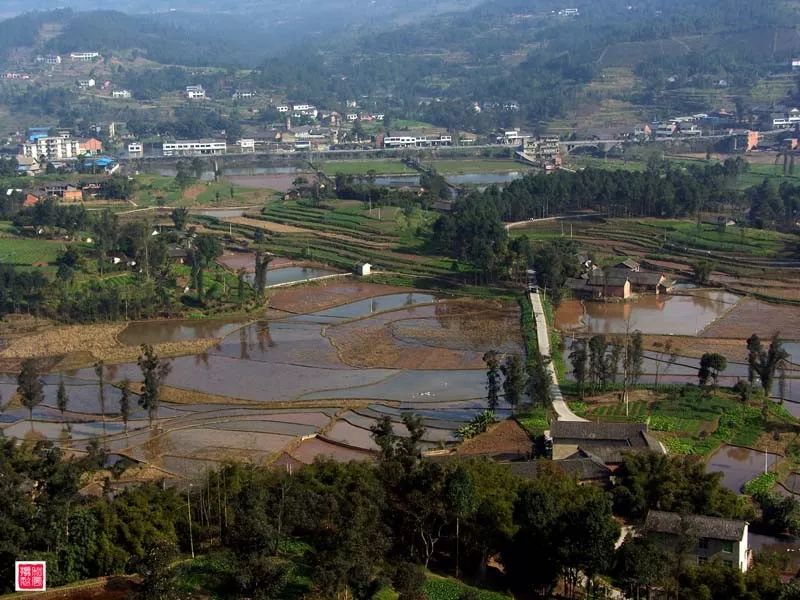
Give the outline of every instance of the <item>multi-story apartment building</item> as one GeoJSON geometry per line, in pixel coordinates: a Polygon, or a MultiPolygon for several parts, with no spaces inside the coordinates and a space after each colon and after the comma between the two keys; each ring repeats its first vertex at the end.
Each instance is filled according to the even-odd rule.
{"type": "Polygon", "coordinates": [[[44,158],[51,160],[61,160],[74,158],[82,153],[81,146],[79,140],[67,137],[48,137],[39,137],[22,145],[22,152],[23,156],[37,160],[44,158]]]}

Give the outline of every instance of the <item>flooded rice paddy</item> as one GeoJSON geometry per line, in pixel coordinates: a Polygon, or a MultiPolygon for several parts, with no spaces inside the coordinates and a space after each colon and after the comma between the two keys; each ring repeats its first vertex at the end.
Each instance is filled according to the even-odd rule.
{"type": "Polygon", "coordinates": [[[587,301],[569,300],[562,302],[557,311],[555,324],[557,329],[566,330],[579,329],[589,334],[608,333],[624,333],[628,329],[632,331],[639,330],[647,334],[697,335],[711,323],[722,316],[736,305],[741,297],[722,291],[710,291],[688,295],[648,295],[632,301],[608,303],[587,301]]]}
{"type": "MultiPolygon", "coordinates": [[[[310,462],[317,453],[344,459],[370,457],[375,448],[369,429],[382,415],[388,415],[401,435],[405,430],[400,418],[407,409],[421,414],[428,428],[422,444],[430,449],[455,442],[454,431],[485,407],[485,375],[481,355],[496,345],[508,351],[522,352],[518,307],[490,302],[462,303],[440,300],[433,295],[413,292],[372,297],[310,313],[267,321],[188,321],[131,323],[118,337],[127,345],[204,338],[221,339],[204,353],[170,359],[172,370],[166,381],[165,396],[187,398],[186,403],[162,402],[151,430],[145,411],[136,406],[126,432],[119,416],[119,389],[110,384],[105,387],[105,419],[101,417],[98,382],[92,368],[45,376],[45,402],[34,410],[32,424],[25,409],[12,403],[0,424],[6,436],[50,438],[77,449],[84,449],[92,438],[102,437],[110,452],[156,467],[167,477],[193,477],[224,460],[237,458],[266,463],[286,452],[301,462],[310,462]],[[366,347],[402,357],[372,366],[354,364],[344,345],[357,346],[359,324],[380,336],[382,346],[366,347]],[[64,416],[56,410],[55,395],[62,376],[70,399],[64,416]],[[425,360],[411,359],[417,351],[425,360]]],[[[134,363],[110,367],[106,379],[115,384],[128,377],[136,385],[142,374],[134,363]]],[[[6,401],[14,396],[16,383],[12,375],[0,379],[0,392],[6,401]]]]}
{"type": "Polygon", "coordinates": [[[735,446],[723,445],[707,460],[707,472],[722,472],[722,485],[739,494],[743,485],[772,467],[779,460],[777,455],[757,450],[735,446]]]}

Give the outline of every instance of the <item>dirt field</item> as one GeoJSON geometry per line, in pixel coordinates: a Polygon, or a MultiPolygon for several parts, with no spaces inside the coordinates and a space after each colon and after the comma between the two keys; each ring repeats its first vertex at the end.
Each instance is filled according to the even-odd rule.
{"type": "Polygon", "coordinates": [[[324,281],[300,286],[280,289],[270,293],[269,305],[272,309],[294,313],[306,313],[319,311],[370,297],[399,293],[409,293],[413,291],[407,288],[379,284],[335,281],[329,282],[324,281]]]}
{"type": "Polygon", "coordinates": [[[767,338],[778,332],[783,339],[800,339],[800,306],[773,304],[746,298],[724,316],[705,329],[700,336],[706,338],[734,338],[745,339],[754,333],[767,338]]]}
{"type": "Polygon", "coordinates": [[[490,349],[521,352],[521,340],[519,334],[519,313],[516,306],[503,304],[497,301],[448,301],[427,306],[396,310],[361,319],[354,322],[327,328],[326,335],[336,348],[342,361],[351,366],[362,368],[439,369],[483,369],[482,354],[490,349]]]}
{"type": "Polygon", "coordinates": [[[314,231],[289,225],[282,224],[256,219],[245,217],[234,217],[221,220],[222,221],[251,227],[277,233],[315,233],[314,231]]]}
{"type": "MultiPolygon", "coordinates": [[[[110,364],[136,361],[140,352],[138,347],[122,345],[117,339],[117,335],[128,325],[124,322],[119,323],[72,326],[54,326],[46,330],[12,340],[7,348],[0,352],[0,361],[14,363],[26,358],[41,358],[58,357],[57,366],[60,369],[74,369],[88,366],[100,359],[110,364]]],[[[218,343],[219,339],[210,338],[157,344],[153,347],[160,357],[169,357],[199,353],[218,343]]]]}
{"type": "Polygon", "coordinates": [[[646,335],[643,340],[645,349],[650,351],[663,349],[654,346],[657,342],[663,345],[666,341],[670,341],[676,353],[680,356],[699,358],[705,353],[717,353],[722,354],[730,360],[743,362],[747,359],[746,339],[722,338],[712,338],[685,336],[664,336],[646,335]]]}
{"type": "Polygon", "coordinates": [[[527,455],[531,453],[533,449],[531,439],[525,431],[516,421],[509,419],[492,427],[486,432],[466,441],[457,449],[456,454],[460,456],[471,456],[505,454],[518,454],[527,455]]]}

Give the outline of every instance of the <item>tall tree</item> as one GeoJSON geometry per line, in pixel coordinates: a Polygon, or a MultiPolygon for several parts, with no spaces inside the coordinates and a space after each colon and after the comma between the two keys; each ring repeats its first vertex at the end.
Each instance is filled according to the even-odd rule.
{"type": "Polygon", "coordinates": [[[104,362],[101,360],[94,364],[94,371],[98,378],[98,398],[101,415],[103,434],[104,439],[106,435],[106,427],[105,420],[106,422],[105,403],[105,371],[104,362]]]}
{"type": "Polygon", "coordinates": [[[68,394],[62,377],[59,382],[59,385],[57,391],[57,407],[61,414],[63,421],[64,417],[64,414],[68,406],[69,400],[68,394]]]}
{"type": "Polygon", "coordinates": [[[758,376],[766,397],[770,396],[776,373],[786,362],[789,358],[788,352],[784,349],[778,333],[775,333],[771,339],[769,348],[765,350],[759,337],[754,333],[747,341],[748,357],[748,377],[750,384],[754,385],[755,377],[758,376]]]}
{"type": "Polygon", "coordinates": [[[143,382],[142,392],[139,398],[139,404],[143,409],[147,410],[151,429],[161,398],[161,389],[166,378],[171,370],[171,366],[169,362],[160,360],[154,351],[151,345],[144,344],[140,347],[141,353],[138,359],[138,364],[141,370],[144,381],[143,382]]]}
{"type": "Polygon", "coordinates": [[[130,393],[131,395],[130,382],[126,377],[121,383],[121,393],[119,402],[120,414],[123,421],[125,434],[127,435],[128,431],[128,423],[131,412],[130,393]]]}
{"type": "Polygon", "coordinates": [[[527,375],[523,367],[522,360],[518,354],[511,354],[506,359],[501,366],[501,371],[504,375],[503,388],[506,400],[512,407],[512,409],[517,407],[521,401],[526,388],[527,375]]]}
{"type": "Polygon", "coordinates": [[[586,341],[581,339],[576,339],[573,343],[569,355],[569,359],[573,367],[573,375],[576,381],[579,399],[583,399],[586,380],[588,372],[587,367],[587,363],[588,357],[586,349],[586,341]]]}
{"type": "Polygon", "coordinates": [[[528,361],[528,378],[527,387],[529,396],[534,404],[542,407],[547,406],[550,400],[550,394],[553,382],[548,367],[546,360],[538,350],[537,348],[528,361]]]}
{"type": "Polygon", "coordinates": [[[608,345],[604,335],[598,334],[589,338],[589,376],[594,390],[598,385],[602,383],[605,378],[605,357],[608,345]]]}
{"type": "Polygon", "coordinates": [[[716,387],[719,375],[723,371],[727,368],[727,360],[725,356],[717,353],[704,353],[701,358],[698,373],[699,382],[701,386],[707,385],[709,379],[713,380],[713,386],[716,387]]]}
{"type": "Polygon", "coordinates": [[[489,410],[495,411],[499,404],[499,393],[501,388],[500,379],[500,356],[498,352],[494,350],[489,350],[483,356],[483,360],[487,368],[487,382],[486,386],[487,392],[487,402],[489,410]]]}
{"type": "Polygon", "coordinates": [[[170,216],[176,230],[180,231],[184,230],[185,227],[188,220],[189,212],[188,208],[184,207],[176,207],[171,211],[170,216]]]}
{"type": "Polygon", "coordinates": [[[31,427],[33,426],[32,413],[33,409],[41,403],[44,399],[44,392],[43,383],[39,377],[38,365],[34,359],[27,359],[22,362],[21,369],[17,379],[18,386],[16,391],[20,396],[22,405],[29,410],[29,416],[31,427]]]}

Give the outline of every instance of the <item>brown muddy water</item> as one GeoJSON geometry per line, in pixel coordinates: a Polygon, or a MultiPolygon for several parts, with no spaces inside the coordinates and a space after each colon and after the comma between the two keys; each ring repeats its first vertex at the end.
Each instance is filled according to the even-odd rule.
{"type": "Polygon", "coordinates": [[[567,300],[562,303],[556,312],[555,325],[558,330],[580,330],[589,334],[610,333],[625,333],[626,329],[633,331],[637,329],[647,334],[696,335],[711,323],[736,305],[741,297],[722,291],[711,291],[703,294],[685,295],[651,295],[625,302],[608,303],[591,301],[567,300]]]}
{"type": "Polygon", "coordinates": [[[723,445],[707,460],[706,471],[710,473],[719,472],[723,473],[722,485],[739,494],[744,484],[768,470],[778,462],[778,456],[764,451],[729,445],[723,445]]]}
{"type": "MultiPolygon", "coordinates": [[[[436,343],[474,353],[482,336],[489,335],[476,316],[437,307],[437,299],[433,295],[410,292],[369,298],[310,314],[246,324],[240,321],[210,320],[131,323],[120,335],[121,340],[131,345],[213,337],[223,338],[220,343],[202,354],[171,359],[172,371],[165,382],[170,388],[253,401],[247,408],[231,404],[174,404],[164,401],[159,408],[155,429],[149,430],[146,413],[136,405],[127,436],[118,417],[118,388],[106,387],[106,425],[99,416],[99,388],[92,368],[44,376],[46,401],[34,411],[33,435],[60,441],[77,449],[84,449],[90,439],[104,435],[110,450],[145,461],[177,477],[193,477],[229,458],[265,462],[298,440],[327,429],[333,413],[314,408],[312,414],[293,408],[269,408],[277,401],[313,400],[334,406],[356,398],[373,407],[366,413],[352,412],[328,429],[333,441],[362,448],[356,451],[322,441],[304,442],[298,450],[300,460],[308,460],[316,452],[344,458],[368,457],[364,450],[374,449],[368,429],[383,411],[391,411],[397,421],[404,410],[414,411],[431,423],[433,435],[425,441],[431,445],[452,440],[452,431],[485,407],[485,372],[482,368],[436,369],[426,364],[423,368],[354,368],[344,364],[325,333],[326,329],[362,316],[383,319],[386,310],[407,317],[416,305],[427,318],[408,322],[400,344],[413,350],[414,345],[428,353],[437,352],[436,343]],[[62,374],[71,400],[67,414],[62,417],[55,407],[54,398],[62,374]],[[71,431],[66,438],[64,422],[70,422],[71,431]],[[392,409],[376,403],[389,401],[392,409]]],[[[12,408],[0,415],[0,428],[10,437],[29,437],[31,430],[26,409],[12,408]]],[[[136,363],[110,366],[107,380],[117,382],[126,377],[135,382],[142,379],[136,363]]],[[[518,348],[518,316],[502,313],[488,319],[496,326],[507,326],[517,332],[502,338],[518,348]]],[[[15,375],[0,376],[0,393],[14,395],[15,375]]],[[[496,305],[477,303],[479,311],[496,311],[496,305]]],[[[387,326],[395,319],[385,318],[387,326]]]]}

